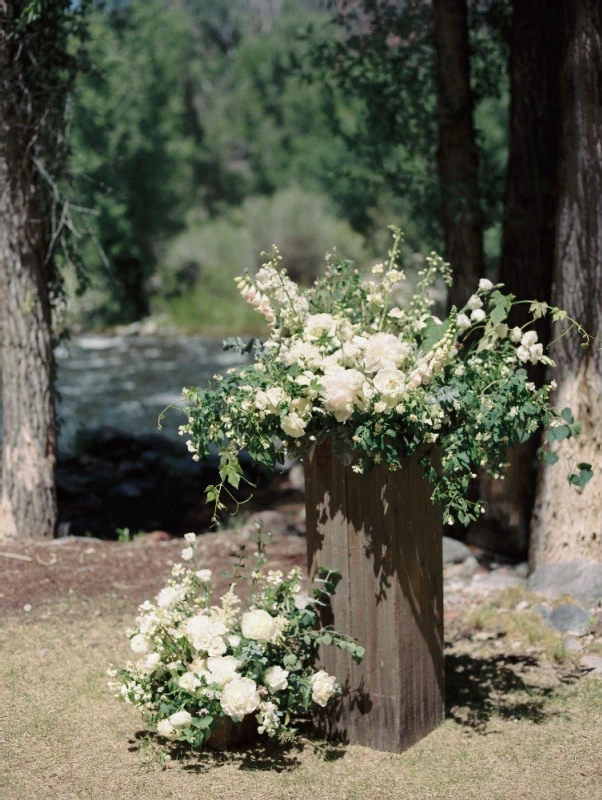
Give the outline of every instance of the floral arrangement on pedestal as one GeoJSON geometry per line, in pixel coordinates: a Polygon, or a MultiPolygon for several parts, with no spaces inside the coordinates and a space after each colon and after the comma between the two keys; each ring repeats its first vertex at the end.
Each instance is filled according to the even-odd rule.
{"type": "MultiPolygon", "coordinates": [[[[527,439],[539,428],[547,431],[539,456],[554,464],[561,441],[579,434],[580,426],[568,408],[559,413],[549,401],[556,382],[538,387],[530,380],[526,366],[540,362],[553,368],[531,323],[548,313],[554,322],[566,320],[589,342],[587,332],[561,310],[537,301],[519,301],[485,278],[461,310],[453,308],[444,321],[434,315],[431,289],[438,279],[451,283],[450,266],[434,253],[427,257],[412,298],[402,307],[396,300],[405,275],[399,266],[402,233],[395,228],[387,263],[375,265],[369,275],[328,254],[325,273],[308,289],[299,288],[284,272],[276,246],[258,273],[237,279],[241,294],[266,320],[272,331],[266,341],[229,339],[224,347],[253,354],[255,363],[229,369],[206,389],[184,388],[187,422],[179,428],[196,460],[207,456],[213,444],[220,449],[220,483],[207,487],[208,502],[214,503],[214,522],[226,507],[225,493],[239,506],[240,502],[229,487],[238,488],[243,475],[237,456],[244,448],[252,459],[270,468],[286,454],[305,455],[330,436],[338,456],[360,474],[375,463],[384,463],[392,470],[400,469],[418,448],[426,448],[421,462],[433,485],[432,501],[442,504],[444,521],[468,524],[484,510],[482,501],[468,498],[468,488],[478,469],[485,469],[492,478],[503,478],[507,448],[527,439]],[[531,320],[522,327],[509,327],[507,320],[513,306],[528,302],[531,320]]],[[[591,465],[568,463],[568,480],[581,489],[592,476],[591,465]]]]}
{"type": "Polygon", "coordinates": [[[169,584],[158,593],[154,603],[147,601],[140,606],[135,628],[126,632],[137,659],[121,669],[109,668],[109,687],[113,694],[138,707],[162,738],[199,747],[210,740],[221,721],[240,723],[254,717],[258,733],[284,742],[294,740],[297,720],[309,716],[312,705],[325,707],[340,690],[335,678],[314,667],[318,645],[333,645],[347,651],[359,663],[364,652],[354,639],[338,633],[330,626],[318,628],[318,609],[328,603],[339,574],[321,569],[313,599],[301,594],[301,569],[293,568],[285,577],[281,571],[265,571],[266,559],[265,546],[270,536],[258,527],[256,534],[257,550],[251,558],[241,545],[228,591],[216,603],[212,602],[212,571],[197,563],[195,533],[186,534],[187,547],[181,552],[184,563],[174,565],[169,584]],[[235,588],[244,578],[245,562],[253,557],[248,595],[244,603],[235,588]]]}

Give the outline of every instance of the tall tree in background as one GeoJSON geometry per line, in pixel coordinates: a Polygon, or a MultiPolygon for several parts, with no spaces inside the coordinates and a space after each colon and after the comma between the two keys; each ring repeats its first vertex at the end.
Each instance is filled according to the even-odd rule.
{"type": "Polygon", "coordinates": [[[433,24],[436,59],[437,109],[439,132],[437,155],[441,191],[442,217],[446,256],[452,267],[454,282],[450,290],[450,303],[462,307],[484,275],[483,226],[479,200],[479,155],[475,138],[472,89],[470,83],[470,64],[466,0],[433,0],[433,24]]]}
{"type": "Polygon", "coordinates": [[[595,476],[582,498],[567,484],[562,468],[542,465],[533,519],[531,561],[537,566],[583,556],[602,559],[602,425],[602,223],[602,6],[598,0],[561,0],[563,46],[560,80],[560,140],[558,164],[558,200],[555,241],[554,303],[580,322],[590,335],[597,337],[587,349],[581,348],[581,340],[574,329],[555,343],[552,355],[557,362],[558,388],[555,400],[559,408],[570,406],[583,425],[581,436],[574,442],[565,442],[569,455],[578,461],[593,464],[595,476]]]}
{"type": "Polygon", "coordinates": [[[3,436],[1,530],[4,534],[46,538],[54,534],[57,518],[55,482],[56,429],[54,404],[51,305],[54,288],[53,247],[61,239],[67,219],[66,211],[57,207],[56,184],[64,157],[65,105],[73,62],[67,51],[70,21],[73,17],[71,0],[30,3],[0,1],[0,220],[0,324],[3,389],[3,436]]]}
{"type": "MultiPolygon", "coordinates": [[[[509,126],[509,152],[504,210],[502,245],[499,280],[518,298],[551,301],[554,255],[556,200],[556,173],[559,121],[559,77],[562,29],[560,6],[541,0],[522,0],[513,4],[512,14],[509,69],[511,98],[509,126]]],[[[526,556],[535,492],[537,437],[515,448],[509,455],[510,466],[504,482],[481,480],[481,493],[488,502],[487,510],[479,526],[487,529],[489,536],[496,536],[514,553],[526,556]]],[[[523,325],[528,319],[528,306],[516,306],[511,324],[523,325]]],[[[539,320],[537,328],[540,340],[546,344],[549,340],[549,321],[547,317],[539,320]]],[[[533,380],[540,385],[544,378],[544,365],[530,367],[533,380]]]]}

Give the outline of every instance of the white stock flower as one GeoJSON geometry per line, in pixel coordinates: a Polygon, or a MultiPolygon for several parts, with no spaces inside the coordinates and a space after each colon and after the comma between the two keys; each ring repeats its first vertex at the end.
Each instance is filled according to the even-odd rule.
{"type": "Polygon", "coordinates": [[[483,306],[483,302],[480,297],[476,295],[472,295],[466,304],[466,307],[471,310],[479,309],[483,306]]]}
{"type": "Polygon", "coordinates": [[[264,610],[257,609],[247,612],[242,615],[241,626],[242,633],[245,638],[261,641],[269,641],[273,635],[274,625],[274,617],[264,610]]]}
{"type": "Polygon", "coordinates": [[[164,738],[171,739],[175,738],[177,736],[177,732],[171,723],[168,719],[163,719],[158,722],[157,727],[157,731],[158,735],[164,738]]]}
{"type": "Polygon", "coordinates": [[[539,343],[529,347],[530,360],[534,364],[538,363],[538,361],[542,358],[543,354],[543,344],[539,343]]]}
{"type": "Polygon", "coordinates": [[[223,686],[233,679],[240,677],[237,672],[240,664],[234,656],[216,656],[207,658],[207,665],[210,675],[207,681],[223,686]]]}
{"type": "Polygon", "coordinates": [[[489,279],[483,278],[479,280],[479,290],[484,291],[489,291],[493,289],[494,285],[489,279]]]}
{"type": "Polygon", "coordinates": [[[173,713],[168,719],[169,723],[175,728],[182,728],[190,726],[192,719],[192,715],[187,711],[183,710],[173,713]]]}
{"type": "Polygon", "coordinates": [[[296,438],[302,437],[305,432],[305,421],[295,412],[293,411],[281,419],[281,429],[289,436],[296,438]]]}
{"type": "Polygon", "coordinates": [[[195,572],[195,575],[198,580],[205,583],[210,581],[212,576],[212,570],[208,569],[202,569],[195,572]]]}
{"type": "Polygon", "coordinates": [[[183,549],[181,553],[181,557],[183,561],[188,561],[192,560],[194,555],[194,551],[192,547],[188,547],[184,549],[183,549]]]}
{"type": "Polygon", "coordinates": [[[411,347],[406,343],[400,341],[398,337],[392,334],[384,333],[377,333],[368,338],[364,346],[364,364],[367,373],[374,373],[381,369],[389,367],[398,367],[411,352],[411,347]]]}
{"type": "Polygon", "coordinates": [[[486,317],[486,312],[482,309],[478,308],[471,312],[471,320],[477,323],[483,321],[486,317]]]}
{"type": "Polygon", "coordinates": [[[147,637],[139,633],[132,637],[130,644],[132,651],[139,654],[143,654],[148,653],[151,649],[151,643],[147,637]]]}
{"type": "Polygon", "coordinates": [[[341,369],[324,376],[321,380],[324,390],[323,397],[325,410],[333,413],[338,422],[343,422],[352,415],[354,403],[358,402],[358,394],[364,381],[364,377],[361,372],[351,369],[341,369]]]}
{"type": "Polygon", "coordinates": [[[526,347],[530,347],[536,344],[538,339],[537,331],[527,331],[522,337],[521,341],[521,345],[526,347]]]}
{"type": "Polygon", "coordinates": [[[261,390],[257,391],[255,399],[255,404],[257,408],[274,414],[278,413],[278,408],[279,404],[289,399],[283,389],[279,387],[272,387],[265,391],[261,390]]]}
{"type": "Polygon", "coordinates": [[[313,702],[314,702],[322,707],[326,706],[329,700],[334,694],[336,685],[336,678],[327,674],[324,670],[320,670],[311,677],[312,697],[313,702]]]}
{"type": "Polygon", "coordinates": [[[221,707],[227,715],[234,718],[241,719],[258,709],[260,702],[260,698],[255,681],[248,678],[237,678],[229,682],[224,688],[220,701],[221,707]]]}
{"type": "Polygon", "coordinates": [[[288,687],[288,683],[287,678],[290,672],[277,665],[274,665],[266,670],[263,681],[265,685],[271,693],[282,691],[288,687]]]}
{"type": "Polygon", "coordinates": [[[528,348],[522,345],[517,348],[516,354],[518,359],[523,363],[527,362],[530,358],[530,353],[528,348]]]}
{"type": "Polygon", "coordinates": [[[457,325],[460,330],[464,330],[470,327],[472,323],[467,315],[463,313],[459,313],[457,317],[457,325]]]}
{"type": "Polygon", "coordinates": [[[191,544],[194,544],[196,541],[196,534],[193,532],[189,532],[184,535],[184,539],[191,544]]]}
{"type": "Polygon", "coordinates": [[[193,693],[200,685],[200,680],[192,671],[188,671],[183,674],[178,680],[178,686],[188,692],[193,693]]]}
{"type": "Polygon", "coordinates": [[[519,343],[523,335],[521,327],[515,326],[511,331],[509,336],[510,340],[514,343],[519,343]]]}

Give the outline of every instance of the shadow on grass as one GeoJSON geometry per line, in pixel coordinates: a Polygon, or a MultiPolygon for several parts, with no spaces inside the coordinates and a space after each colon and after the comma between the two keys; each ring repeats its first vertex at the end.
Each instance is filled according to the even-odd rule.
{"type": "MultiPolygon", "coordinates": [[[[446,685],[446,717],[465,727],[484,734],[489,721],[494,715],[502,719],[526,720],[538,725],[557,713],[545,707],[556,689],[529,685],[518,673],[521,669],[538,666],[539,661],[530,655],[497,655],[486,658],[463,654],[447,653],[445,659],[446,685]]],[[[565,677],[561,682],[572,682],[573,678],[565,677]]]]}
{"type": "Polygon", "coordinates": [[[137,732],[130,744],[129,750],[145,756],[147,761],[153,760],[159,766],[165,762],[165,755],[169,755],[169,761],[182,761],[182,769],[189,772],[204,773],[221,766],[229,765],[237,767],[242,770],[282,772],[293,769],[301,763],[297,755],[305,748],[302,742],[289,745],[282,745],[268,740],[248,742],[226,750],[213,750],[208,748],[201,750],[193,750],[185,743],[177,743],[165,744],[154,732],[143,730],[137,732]]]}

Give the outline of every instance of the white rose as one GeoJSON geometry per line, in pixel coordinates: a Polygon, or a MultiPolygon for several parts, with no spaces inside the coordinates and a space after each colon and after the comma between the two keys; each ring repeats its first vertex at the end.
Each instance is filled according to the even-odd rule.
{"type": "Polygon", "coordinates": [[[240,665],[236,658],[232,656],[216,656],[207,658],[207,667],[210,673],[209,682],[224,686],[230,681],[239,677],[237,670],[240,665]]]}
{"type": "Polygon", "coordinates": [[[192,720],[192,716],[188,711],[182,710],[183,711],[176,712],[169,717],[169,723],[175,728],[182,728],[190,726],[192,720]]]}
{"type": "Polygon", "coordinates": [[[168,719],[163,719],[158,722],[157,727],[157,733],[161,736],[168,739],[173,739],[178,734],[168,719]]]}
{"type": "Polygon", "coordinates": [[[181,676],[178,681],[179,687],[191,693],[200,686],[200,681],[194,673],[190,671],[188,671],[181,676]]]}
{"type": "Polygon", "coordinates": [[[333,316],[327,313],[318,313],[320,314],[310,315],[306,318],[304,333],[308,339],[319,339],[321,336],[326,335],[331,338],[335,336],[336,330],[336,321],[333,316]]]}
{"type": "Polygon", "coordinates": [[[290,347],[287,353],[284,354],[283,359],[288,365],[301,361],[310,366],[316,366],[320,363],[321,355],[319,348],[310,342],[305,342],[301,340],[296,340],[290,347]]]}
{"type": "Polygon", "coordinates": [[[488,279],[484,278],[479,280],[479,289],[482,291],[489,291],[493,289],[495,285],[488,279]]]}
{"type": "Polygon", "coordinates": [[[527,331],[522,337],[521,344],[526,347],[530,347],[536,344],[538,337],[537,332],[533,331],[527,331]]]}
{"type": "Polygon", "coordinates": [[[288,398],[285,392],[279,387],[273,387],[265,391],[261,390],[257,391],[255,399],[255,404],[257,408],[274,414],[278,413],[278,408],[279,404],[289,399],[288,398]]]}
{"type": "Polygon", "coordinates": [[[483,305],[483,301],[476,295],[472,295],[469,299],[466,305],[467,309],[473,310],[480,309],[483,305]]]}
{"type": "Polygon", "coordinates": [[[336,686],[336,678],[328,675],[323,669],[313,675],[311,679],[312,695],[312,701],[324,708],[334,693],[336,686]]]}
{"type": "Polygon", "coordinates": [[[521,345],[517,349],[516,353],[517,357],[521,362],[525,363],[530,359],[531,355],[527,347],[521,345]]]}
{"type": "Polygon", "coordinates": [[[161,590],[157,596],[157,605],[162,608],[169,608],[184,599],[185,594],[185,590],[181,588],[177,589],[173,587],[166,587],[161,590]]]}
{"type": "Polygon", "coordinates": [[[481,309],[476,309],[471,312],[471,320],[477,323],[483,321],[486,317],[486,312],[481,309]]]}
{"type": "Polygon", "coordinates": [[[375,413],[380,414],[387,410],[387,403],[383,401],[379,401],[374,404],[374,409],[375,413]]]}
{"type": "Polygon", "coordinates": [[[156,671],[157,668],[161,661],[161,657],[159,653],[154,653],[154,652],[146,655],[139,663],[139,667],[141,671],[147,674],[151,674],[156,671]]]}
{"type": "Polygon", "coordinates": [[[203,658],[196,657],[188,666],[188,671],[202,677],[203,676],[207,677],[209,674],[207,667],[207,660],[203,658]]]}
{"type": "Polygon", "coordinates": [[[350,369],[340,369],[324,376],[320,381],[324,388],[323,395],[325,410],[333,413],[338,422],[344,422],[353,412],[353,404],[359,401],[358,394],[364,382],[364,376],[359,371],[350,369]]]}
{"type": "Polygon", "coordinates": [[[275,665],[267,669],[265,673],[263,682],[270,692],[273,693],[284,690],[288,687],[288,683],[287,678],[289,674],[289,671],[285,670],[279,666],[275,665]]]}
{"type": "Polygon", "coordinates": [[[192,547],[189,547],[182,550],[181,555],[182,560],[187,561],[188,561],[192,560],[194,555],[194,551],[192,547]]]}
{"type": "Polygon", "coordinates": [[[241,719],[247,715],[252,713],[259,707],[260,699],[255,681],[248,678],[238,678],[231,681],[224,687],[220,701],[222,708],[227,715],[234,718],[241,719]]]}
{"type": "Polygon", "coordinates": [[[203,569],[195,572],[195,575],[198,580],[205,583],[210,581],[212,576],[212,570],[208,569],[203,569]]]}
{"type": "Polygon", "coordinates": [[[227,647],[222,637],[220,636],[214,636],[210,641],[207,650],[209,656],[218,656],[223,655],[227,651],[227,647]]]}
{"type": "Polygon", "coordinates": [[[405,383],[406,377],[404,373],[394,368],[389,367],[378,371],[373,380],[374,386],[378,392],[390,398],[398,398],[405,391],[406,385],[405,383]]]}
{"type": "Polygon", "coordinates": [[[238,648],[241,642],[241,638],[237,635],[231,635],[226,638],[228,638],[228,642],[231,648],[234,649],[238,648]]]}
{"type": "Polygon", "coordinates": [[[368,373],[373,373],[381,369],[389,367],[398,367],[411,352],[411,347],[406,343],[402,342],[395,335],[386,333],[378,333],[368,338],[364,346],[364,362],[365,368],[368,373]]]}
{"type": "Polygon", "coordinates": [[[305,432],[305,423],[301,417],[295,412],[293,411],[281,419],[281,427],[286,434],[294,438],[298,438],[303,436],[305,432]]]}
{"type": "Polygon", "coordinates": [[[194,544],[196,541],[196,534],[192,532],[184,534],[184,539],[191,544],[194,544]]]}
{"type": "Polygon", "coordinates": [[[148,653],[151,649],[151,644],[148,638],[142,634],[139,633],[132,637],[130,644],[132,651],[139,654],[143,654],[148,653]]]}
{"type": "Polygon", "coordinates": [[[469,318],[466,314],[462,313],[457,315],[457,325],[460,330],[465,330],[471,326],[471,322],[469,318]]]}
{"type": "Polygon", "coordinates": [[[511,331],[509,336],[510,340],[514,343],[518,343],[521,339],[523,334],[522,333],[522,329],[516,325],[511,331]]]}
{"type": "Polygon", "coordinates": [[[274,619],[266,610],[257,609],[246,613],[242,615],[241,626],[242,633],[245,638],[261,641],[269,641],[273,633],[274,619]]]}

